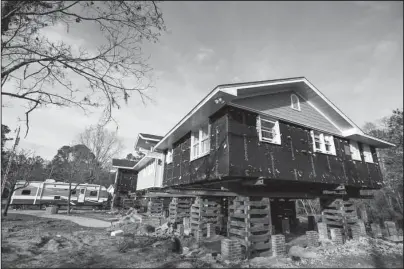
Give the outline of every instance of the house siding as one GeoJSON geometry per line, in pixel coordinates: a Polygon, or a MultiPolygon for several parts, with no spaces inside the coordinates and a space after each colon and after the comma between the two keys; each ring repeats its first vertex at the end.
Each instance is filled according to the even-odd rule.
{"type": "Polygon", "coordinates": [[[327,184],[343,184],[356,187],[377,188],[382,179],[374,148],[370,147],[374,157],[374,163],[367,163],[363,161],[352,161],[350,151],[346,152],[346,148],[349,148],[349,141],[341,137],[334,136],[334,141],[337,156],[313,152],[313,144],[309,129],[295,124],[280,120],[281,145],[263,142],[259,141],[256,125],[256,119],[258,114],[237,108],[229,108],[229,122],[228,120],[230,157],[229,162],[229,177],[251,178],[260,177],[282,180],[327,184]]]}
{"type": "Polygon", "coordinates": [[[162,187],[163,166],[161,161],[155,159],[151,161],[145,166],[145,167],[140,170],[138,174],[136,190],[140,190],[157,187],[162,187]]]}
{"type": "Polygon", "coordinates": [[[287,92],[277,93],[246,98],[233,101],[234,104],[253,109],[262,113],[286,120],[292,122],[328,132],[335,134],[340,134],[341,132],[327,119],[322,115],[311,105],[293,91],[289,91],[287,92]],[[291,108],[291,94],[294,93],[298,96],[300,104],[300,111],[291,108]]]}
{"type": "Polygon", "coordinates": [[[191,131],[173,145],[173,162],[164,165],[164,170],[163,187],[196,183],[210,180],[214,180],[228,175],[228,169],[229,165],[228,161],[229,155],[227,124],[227,117],[226,110],[221,110],[210,117],[209,121],[211,125],[210,144],[210,154],[194,160],[190,161],[191,131]]]}

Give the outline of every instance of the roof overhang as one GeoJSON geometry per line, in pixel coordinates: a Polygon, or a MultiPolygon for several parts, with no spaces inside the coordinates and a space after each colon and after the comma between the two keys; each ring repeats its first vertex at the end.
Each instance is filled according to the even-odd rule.
{"type": "Polygon", "coordinates": [[[130,169],[133,169],[138,171],[140,170],[148,164],[150,160],[157,159],[163,160],[164,157],[162,153],[152,152],[148,152],[137,164],[130,169]]]}
{"type": "Polygon", "coordinates": [[[171,145],[195,128],[206,121],[208,117],[226,105],[231,104],[233,100],[254,96],[292,90],[297,93],[314,107],[338,129],[341,131],[341,137],[348,131],[354,130],[355,138],[362,139],[358,141],[366,141],[371,145],[385,147],[393,146],[393,144],[387,142],[364,134],[356,124],[351,120],[341,111],[304,77],[290,78],[277,80],[219,85],[214,89],[201,101],[179,122],[154,146],[154,149],[160,150],[164,150],[171,147],[171,145]]]}
{"type": "Polygon", "coordinates": [[[345,138],[361,142],[362,143],[374,146],[378,148],[384,148],[395,147],[395,144],[389,142],[363,133],[361,130],[357,130],[353,128],[353,129],[347,131],[343,133],[343,134],[345,138]]]}

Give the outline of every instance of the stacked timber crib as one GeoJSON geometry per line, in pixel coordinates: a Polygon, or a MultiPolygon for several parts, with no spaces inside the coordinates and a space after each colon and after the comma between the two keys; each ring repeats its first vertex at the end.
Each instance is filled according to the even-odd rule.
{"type": "Polygon", "coordinates": [[[341,229],[345,238],[347,238],[350,230],[352,230],[353,226],[357,224],[358,220],[357,213],[355,206],[352,200],[345,201],[342,199],[336,199],[332,201],[324,201],[322,208],[322,222],[327,224],[328,229],[335,228],[341,229]]]}
{"type": "Polygon", "coordinates": [[[192,201],[191,198],[185,198],[179,197],[181,198],[175,197],[177,198],[172,198],[172,200],[169,205],[169,218],[171,223],[182,224],[183,222],[183,218],[188,217],[190,216],[190,212],[191,206],[192,201]]]}
{"type": "Polygon", "coordinates": [[[272,232],[271,217],[270,202],[269,198],[255,197],[237,197],[229,204],[229,213],[227,226],[228,230],[228,236],[233,239],[238,239],[241,244],[245,247],[247,257],[254,255],[261,254],[264,252],[269,252],[271,247],[271,236],[272,232]]]}
{"type": "Polygon", "coordinates": [[[149,214],[154,215],[162,216],[163,210],[163,204],[161,199],[157,198],[151,198],[151,199],[148,203],[148,209],[149,214]]]}
{"type": "Polygon", "coordinates": [[[207,237],[207,224],[212,224],[214,230],[219,229],[220,225],[221,217],[221,208],[220,201],[216,198],[204,198],[198,197],[192,205],[191,210],[191,230],[194,235],[198,234],[199,237],[207,237]]]}

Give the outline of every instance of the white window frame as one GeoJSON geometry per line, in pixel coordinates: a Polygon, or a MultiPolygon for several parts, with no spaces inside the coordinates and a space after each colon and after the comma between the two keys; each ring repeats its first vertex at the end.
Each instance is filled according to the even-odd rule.
{"type": "Polygon", "coordinates": [[[366,144],[362,144],[362,148],[364,157],[364,161],[368,163],[374,163],[373,156],[370,149],[370,146],[366,144]]]}
{"type": "Polygon", "coordinates": [[[169,149],[167,152],[166,159],[166,163],[169,164],[173,162],[173,149],[169,149]]]}
{"type": "Polygon", "coordinates": [[[334,137],[331,135],[327,135],[323,133],[316,131],[311,130],[310,132],[311,134],[313,145],[313,150],[314,152],[318,152],[326,154],[335,155],[336,157],[336,150],[334,141],[334,137]],[[316,148],[315,141],[315,134],[318,134],[320,142],[320,149],[316,148]],[[326,142],[329,141],[330,149],[331,150],[326,150],[326,142]]]}
{"type": "Polygon", "coordinates": [[[301,111],[300,105],[300,101],[299,97],[295,94],[291,94],[291,108],[298,111],[301,111]],[[297,102],[293,102],[295,101],[292,99],[296,98],[297,102]],[[295,103],[298,106],[296,107],[295,108],[295,103]]]}
{"type": "Polygon", "coordinates": [[[210,142],[211,126],[209,123],[205,123],[191,133],[191,141],[190,156],[190,160],[192,161],[207,155],[210,154],[210,142]],[[208,141],[208,146],[206,151],[204,153],[202,150],[202,142],[205,142],[203,141],[208,141]],[[203,132],[201,131],[207,126],[208,130],[208,133],[206,137],[202,137],[203,132]],[[195,146],[197,145],[198,150],[198,154],[194,156],[194,146],[195,146]],[[198,142],[196,143],[195,144],[196,136],[198,136],[198,142]]]}
{"type": "Polygon", "coordinates": [[[279,125],[279,121],[270,119],[264,118],[259,115],[257,118],[257,130],[260,142],[265,142],[274,144],[281,145],[281,137],[279,125]],[[273,130],[275,133],[274,137],[273,139],[269,139],[262,136],[262,126],[261,122],[264,121],[272,123],[275,125],[273,130]]]}
{"type": "Polygon", "coordinates": [[[358,143],[359,142],[351,140],[349,144],[350,146],[351,156],[352,160],[358,161],[362,161],[362,160],[358,143]]]}

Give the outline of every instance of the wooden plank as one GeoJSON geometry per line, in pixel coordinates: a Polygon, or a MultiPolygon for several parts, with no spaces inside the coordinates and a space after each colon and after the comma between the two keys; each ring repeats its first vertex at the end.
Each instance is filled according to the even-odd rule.
{"type": "Polygon", "coordinates": [[[245,222],[240,221],[236,221],[232,220],[231,222],[230,220],[230,225],[241,227],[246,227],[245,224],[245,222]]]}
{"type": "Polygon", "coordinates": [[[252,247],[252,250],[262,250],[269,249],[271,247],[271,243],[269,242],[267,243],[259,242],[257,243],[253,243],[251,247],[252,247]]]}
{"type": "Polygon", "coordinates": [[[244,219],[247,218],[248,214],[233,213],[231,217],[236,218],[240,218],[244,219]]]}
{"type": "Polygon", "coordinates": [[[236,234],[240,236],[244,236],[242,237],[246,236],[247,232],[246,231],[232,228],[230,228],[229,232],[232,234],[236,234]]]}
{"type": "Polygon", "coordinates": [[[269,240],[271,236],[269,232],[261,235],[251,235],[249,236],[249,240],[256,242],[269,240]]]}
{"type": "Polygon", "coordinates": [[[255,227],[250,227],[249,230],[251,232],[255,232],[266,231],[270,231],[270,230],[269,226],[257,226],[255,227]]]}
{"type": "Polygon", "coordinates": [[[326,225],[332,225],[343,226],[342,220],[341,222],[340,222],[328,220],[324,221],[328,224],[326,225]]]}
{"type": "Polygon", "coordinates": [[[250,222],[253,223],[257,223],[270,224],[270,218],[266,217],[264,218],[256,218],[250,219],[250,222]]]}
{"type": "Polygon", "coordinates": [[[268,215],[268,209],[251,209],[247,212],[250,214],[257,214],[268,215]]]}

